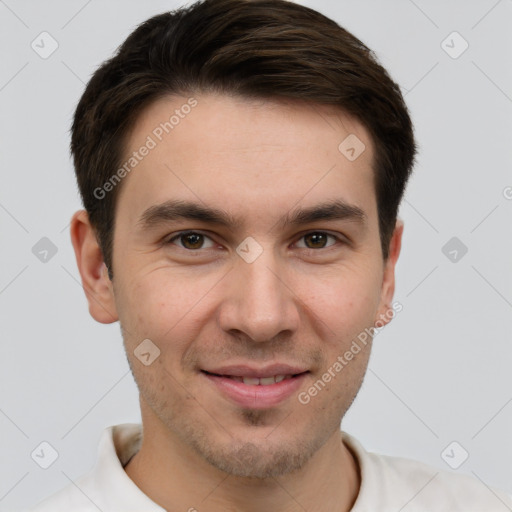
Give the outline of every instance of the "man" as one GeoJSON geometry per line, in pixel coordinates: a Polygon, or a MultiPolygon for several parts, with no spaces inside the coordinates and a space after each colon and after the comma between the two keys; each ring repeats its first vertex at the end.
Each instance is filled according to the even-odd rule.
{"type": "Polygon", "coordinates": [[[105,430],[96,466],[89,474],[39,505],[34,511],[298,511],[511,511],[512,499],[468,477],[439,471],[417,462],[367,453],[355,438],[339,430],[341,421],[357,394],[366,371],[373,334],[391,320],[400,304],[394,303],[395,267],[400,252],[403,224],[396,216],[413,164],[416,151],[411,122],[398,87],[363,44],[332,21],[310,9],[280,0],[210,0],[152,18],[133,32],[112,59],[102,65],[89,82],[74,115],[71,144],[79,187],[85,208],[72,217],[71,236],[91,315],[100,323],[120,322],[128,360],[140,393],[143,426],[121,424],[105,430]]]}

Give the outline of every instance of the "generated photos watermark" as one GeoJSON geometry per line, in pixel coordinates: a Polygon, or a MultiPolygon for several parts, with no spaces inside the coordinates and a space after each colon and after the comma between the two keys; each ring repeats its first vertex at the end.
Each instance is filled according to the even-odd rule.
{"type": "Polygon", "coordinates": [[[396,300],[389,309],[375,322],[374,327],[366,328],[353,340],[349,349],[339,356],[321,377],[311,386],[305,391],[298,393],[298,400],[301,404],[306,405],[325,388],[327,384],[337,377],[342,371],[367,345],[369,341],[375,337],[395,315],[403,310],[403,305],[396,300]]]}
{"type": "Polygon", "coordinates": [[[150,135],[148,135],[145,141],[138,150],[133,151],[131,155],[101,187],[97,187],[93,192],[94,197],[99,200],[104,199],[108,193],[112,191],[133,169],[137,167],[142,160],[162,141],[167,134],[171,133],[192,110],[192,109],[198,105],[198,101],[192,97],[179,108],[175,110],[168,120],[161,123],[153,129],[150,135]]]}

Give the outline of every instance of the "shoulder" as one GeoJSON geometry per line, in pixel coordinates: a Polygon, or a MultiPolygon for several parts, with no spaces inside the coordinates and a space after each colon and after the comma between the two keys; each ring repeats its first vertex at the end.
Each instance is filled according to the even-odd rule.
{"type": "Polygon", "coordinates": [[[375,468],[383,478],[382,482],[387,491],[400,490],[404,504],[409,502],[412,510],[415,500],[424,510],[468,511],[501,511],[512,510],[512,499],[500,491],[494,489],[478,479],[465,474],[453,473],[430,466],[420,462],[408,459],[374,454],[370,454],[370,458],[375,468]]]}
{"type": "Polygon", "coordinates": [[[45,499],[33,507],[22,512],[96,512],[113,508],[117,510],[160,510],[135,484],[127,475],[124,470],[124,465],[135,452],[139,449],[142,430],[140,424],[124,424],[107,427],[102,433],[95,465],[91,470],[79,478],[70,482],[63,488],[45,499]]]}
{"type": "Polygon", "coordinates": [[[343,439],[358,461],[361,472],[361,487],[353,512],[371,511],[378,504],[378,510],[387,511],[404,509],[410,512],[429,512],[433,510],[440,512],[507,512],[512,510],[512,497],[489,486],[479,479],[463,474],[442,470],[414,460],[367,452],[355,438],[343,432],[343,439]]]}

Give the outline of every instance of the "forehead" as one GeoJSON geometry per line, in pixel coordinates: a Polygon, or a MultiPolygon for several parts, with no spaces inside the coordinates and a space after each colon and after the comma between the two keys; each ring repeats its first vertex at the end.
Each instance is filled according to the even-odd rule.
{"type": "Polygon", "coordinates": [[[175,198],[198,201],[225,209],[242,210],[287,209],[300,202],[306,204],[327,199],[342,199],[371,210],[374,205],[373,144],[366,130],[356,119],[333,107],[289,101],[258,100],[214,94],[199,94],[192,96],[170,96],[157,100],[142,112],[127,139],[124,160],[136,158],[136,164],[124,180],[118,203],[129,197],[130,208],[127,214],[132,216],[153,204],[175,198]]]}

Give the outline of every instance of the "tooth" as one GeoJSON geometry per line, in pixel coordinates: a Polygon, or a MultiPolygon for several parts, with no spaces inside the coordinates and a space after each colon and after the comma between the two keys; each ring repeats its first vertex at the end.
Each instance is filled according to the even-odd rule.
{"type": "Polygon", "coordinates": [[[244,384],[249,385],[259,385],[260,381],[260,379],[259,378],[243,377],[243,380],[244,384]]]}
{"type": "Polygon", "coordinates": [[[236,381],[241,382],[243,382],[243,378],[238,376],[232,376],[231,378],[236,381]]]}
{"type": "Polygon", "coordinates": [[[260,378],[260,385],[267,385],[274,384],[276,381],[274,377],[272,376],[270,377],[264,378],[260,378]]]}
{"type": "Polygon", "coordinates": [[[279,375],[275,376],[275,382],[278,383],[285,379],[285,375],[279,375]]]}

